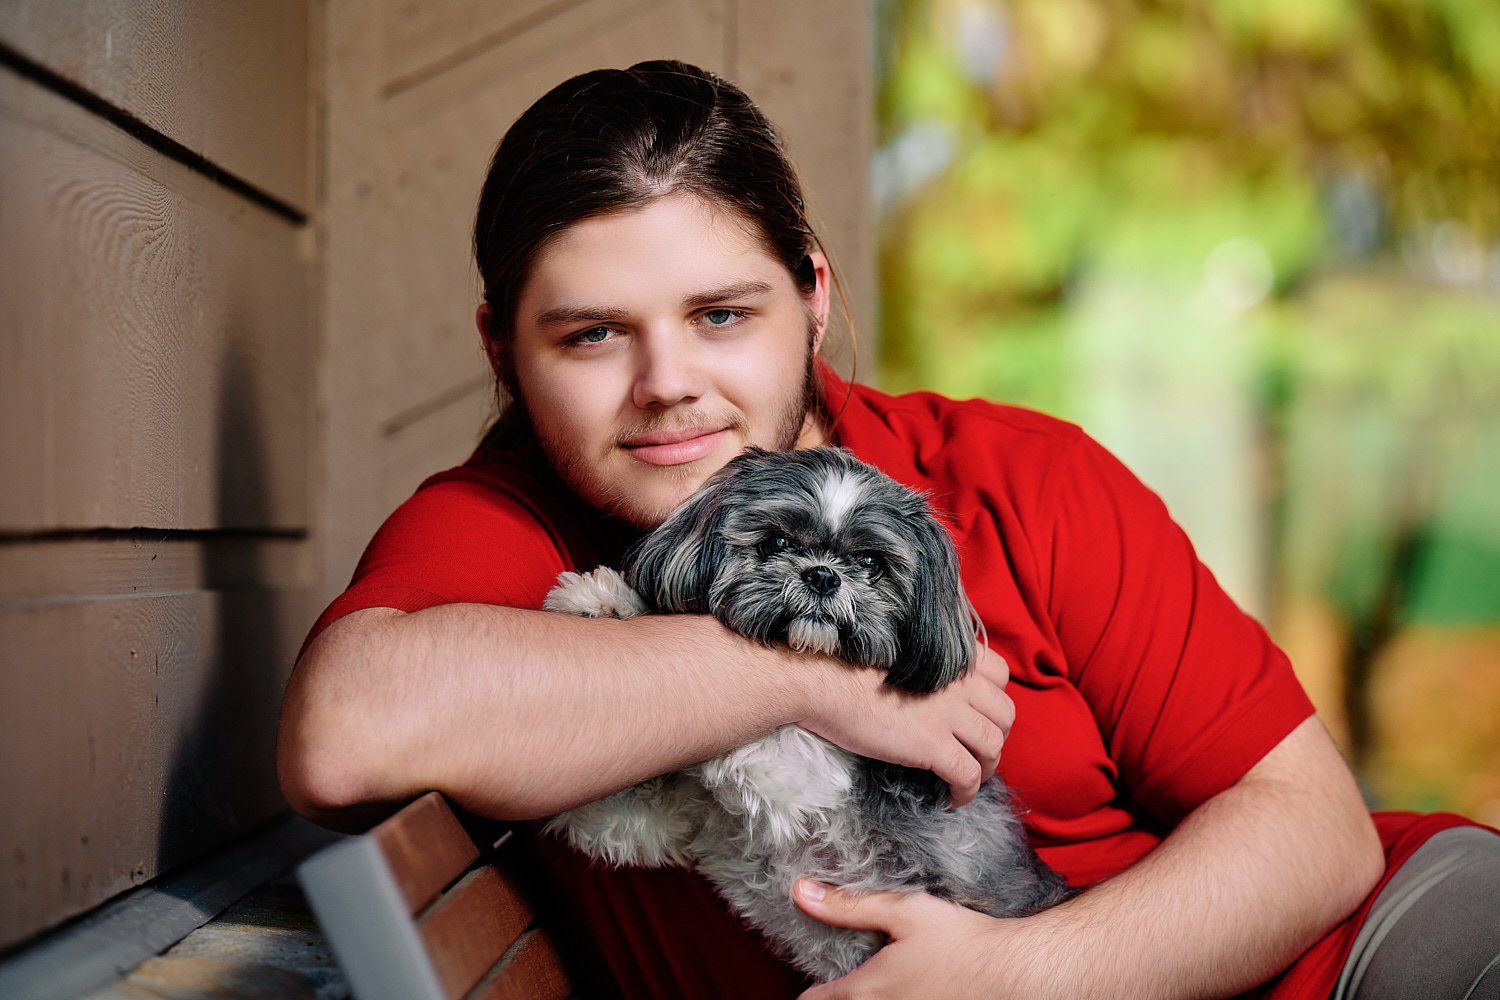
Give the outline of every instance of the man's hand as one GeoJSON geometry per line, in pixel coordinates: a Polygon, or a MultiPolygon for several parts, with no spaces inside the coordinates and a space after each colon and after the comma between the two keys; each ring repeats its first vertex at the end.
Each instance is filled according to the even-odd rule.
{"type": "Polygon", "coordinates": [[[852,892],[804,879],[795,884],[794,900],[810,917],[834,926],[885,933],[890,942],[856,970],[839,979],[815,987],[802,994],[802,1000],[850,1000],[867,997],[910,998],[941,997],[945,1000],[1015,996],[1033,1000],[1054,994],[1042,991],[1045,984],[1025,981],[1031,971],[1023,967],[1038,964],[1037,948],[1001,947],[1008,930],[1019,930],[1023,920],[998,920],[923,893],[852,892]]]}
{"type": "Polygon", "coordinates": [[[994,919],[922,894],[856,893],[827,888],[819,899],[814,884],[800,880],[793,895],[798,906],[814,918],[833,925],[884,932],[891,941],[853,973],[805,993],[812,1000],[858,997],[1000,997],[1157,1000],[1208,999],[1239,996],[1284,968],[1359,904],[1376,882],[1384,864],[1380,843],[1352,778],[1327,733],[1315,719],[1307,719],[1238,781],[1191,812],[1161,844],[1131,867],[1055,907],[1022,919],[994,919]]]}
{"type": "Polygon", "coordinates": [[[1014,705],[1004,690],[1010,676],[1004,660],[990,649],[978,645],[975,658],[963,678],[932,694],[913,694],[885,684],[880,671],[832,663],[813,699],[813,708],[798,724],[839,746],[863,756],[932,771],[949,784],[954,804],[961,805],[973,800],[980,785],[995,773],[1003,744],[1015,719],[1014,705]]]}

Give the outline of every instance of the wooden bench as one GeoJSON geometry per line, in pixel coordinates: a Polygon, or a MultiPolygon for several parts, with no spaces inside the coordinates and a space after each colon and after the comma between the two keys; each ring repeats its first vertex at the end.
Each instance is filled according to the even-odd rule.
{"type": "Polygon", "coordinates": [[[500,826],[460,818],[442,796],[432,791],[411,803],[367,833],[329,846],[299,866],[297,875],[358,1000],[563,1000],[574,989],[553,941],[537,923],[535,913],[505,869],[511,833],[500,826]]]}

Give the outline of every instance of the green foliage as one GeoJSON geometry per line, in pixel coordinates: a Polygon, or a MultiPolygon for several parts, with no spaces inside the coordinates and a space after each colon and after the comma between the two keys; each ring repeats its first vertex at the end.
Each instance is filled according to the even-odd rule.
{"type": "MultiPolygon", "coordinates": [[[[1088,410],[1077,377],[1081,299],[1089,288],[1134,285],[1138,298],[1174,289],[1210,300],[1215,280],[1242,298],[1205,324],[1203,338],[1233,328],[1251,340],[1270,470],[1268,520],[1281,585],[1327,596],[1356,624],[1392,592],[1388,574],[1401,569],[1399,616],[1429,622],[1500,622],[1500,471],[1500,390],[1500,88],[1500,2],[1472,0],[883,0],[879,104],[883,379],[894,389],[919,386],[1021,402],[1078,419],[1088,410]],[[1397,568],[1392,553],[1415,553],[1397,568]]],[[[1209,315],[1197,306],[1154,310],[1165,318],[1209,315]]]]}

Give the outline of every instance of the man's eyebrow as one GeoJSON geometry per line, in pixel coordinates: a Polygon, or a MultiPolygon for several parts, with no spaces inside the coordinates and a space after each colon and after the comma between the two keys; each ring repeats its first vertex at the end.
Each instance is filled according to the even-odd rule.
{"type": "MultiPolygon", "coordinates": [[[[589,323],[621,322],[629,316],[626,310],[602,306],[573,306],[565,305],[546,309],[535,316],[534,323],[539,326],[574,325],[589,323]]],[[[767,282],[756,280],[745,280],[686,296],[682,301],[684,310],[691,310],[718,303],[760,296],[774,291],[774,287],[767,282]]]]}
{"type": "Polygon", "coordinates": [[[536,315],[534,322],[537,326],[573,325],[585,323],[617,322],[627,317],[624,310],[593,306],[560,306],[545,310],[536,315]]]}
{"type": "Polygon", "coordinates": [[[723,302],[763,295],[774,291],[773,286],[767,282],[755,280],[746,280],[687,296],[683,301],[683,308],[690,310],[723,302]]]}

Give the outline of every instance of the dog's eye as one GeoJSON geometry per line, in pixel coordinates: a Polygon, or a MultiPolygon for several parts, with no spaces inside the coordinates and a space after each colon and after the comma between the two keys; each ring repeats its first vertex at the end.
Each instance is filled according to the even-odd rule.
{"type": "Polygon", "coordinates": [[[779,535],[766,538],[758,546],[759,553],[763,558],[767,558],[778,553],[787,551],[793,547],[788,538],[779,535]]]}
{"type": "Polygon", "coordinates": [[[855,561],[857,565],[874,575],[883,571],[884,563],[880,555],[872,552],[862,552],[855,555],[855,561]]]}

